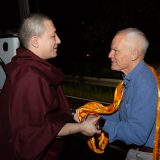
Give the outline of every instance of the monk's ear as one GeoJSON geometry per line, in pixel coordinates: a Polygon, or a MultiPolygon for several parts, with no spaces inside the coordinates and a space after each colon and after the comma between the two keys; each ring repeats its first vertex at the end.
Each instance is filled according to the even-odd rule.
{"type": "Polygon", "coordinates": [[[131,60],[134,61],[137,59],[139,54],[137,50],[133,50],[131,56],[131,60]]]}
{"type": "Polygon", "coordinates": [[[31,39],[30,44],[31,42],[32,47],[38,48],[39,45],[38,38],[37,36],[33,36],[31,39]]]}

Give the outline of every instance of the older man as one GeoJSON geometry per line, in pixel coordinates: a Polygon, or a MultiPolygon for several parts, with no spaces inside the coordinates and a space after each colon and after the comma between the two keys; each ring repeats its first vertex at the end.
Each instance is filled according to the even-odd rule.
{"type": "Polygon", "coordinates": [[[127,155],[126,160],[152,160],[152,155],[154,143],[155,127],[158,94],[156,78],[150,69],[144,61],[144,59],[149,43],[144,33],[139,30],[135,28],[127,28],[116,33],[115,37],[113,38],[111,46],[111,50],[109,54],[109,58],[111,59],[111,69],[113,70],[122,72],[123,74],[124,91],[122,100],[118,111],[111,115],[103,116],[106,120],[103,130],[109,135],[109,143],[119,140],[129,145],[134,145],[134,148],[130,149],[127,155]]]}

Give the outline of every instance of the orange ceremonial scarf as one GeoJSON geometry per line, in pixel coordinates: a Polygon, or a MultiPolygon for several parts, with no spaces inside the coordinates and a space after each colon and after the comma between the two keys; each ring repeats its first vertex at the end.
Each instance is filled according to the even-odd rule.
{"type": "MultiPolygon", "coordinates": [[[[89,102],[75,110],[78,117],[80,122],[81,122],[90,114],[98,114],[96,115],[103,114],[109,114],[113,113],[118,110],[121,101],[123,96],[123,81],[121,81],[118,85],[115,90],[113,103],[108,106],[105,106],[97,102],[89,102]]],[[[152,71],[156,78],[158,86],[158,97],[157,110],[156,127],[156,131],[154,143],[153,160],[160,160],[160,78],[156,72],[154,68],[148,65],[149,67],[152,71]]],[[[100,154],[103,153],[105,148],[108,143],[108,135],[104,133],[103,129],[101,133],[101,134],[94,137],[94,136],[88,139],[87,141],[89,148],[95,152],[100,154]],[[98,140],[98,146],[96,146],[96,140],[95,138],[99,139],[98,140]]]]}
{"type": "Polygon", "coordinates": [[[156,124],[156,131],[154,141],[153,157],[151,158],[154,160],[160,160],[160,75],[158,75],[154,68],[150,66],[149,66],[156,78],[158,87],[158,96],[157,109],[156,124]]]}
{"type": "MultiPolygon", "coordinates": [[[[86,118],[88,114],[110,114],[118,110],[121,100],[123,96],[123,81],[121,81],[117,87],[116,87],[114,95],[114,102],[108,106],[105,106],[97,102],[91,102],[87,103],[83,106],[82,106],[77,109],[76,108],[76,113],[78,117],[80,122],[81,122],[86,118]]],[[[96,136],[99,142],[98,145],[99,148],[96,147],[95,137],[93,137],[89,138],[87,142],[90,149],[94,151],[95,153],[99,153],[99,154],[103,153],[105,148],[108,143],[108,137],[102,130],[101,134],[96,136]]]]}

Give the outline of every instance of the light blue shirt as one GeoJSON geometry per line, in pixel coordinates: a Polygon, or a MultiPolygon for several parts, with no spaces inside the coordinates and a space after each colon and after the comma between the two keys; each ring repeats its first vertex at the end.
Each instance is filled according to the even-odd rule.
{"type": "Polygon", "coordinates": [[[102,117],[106,119],[106,122],[103,128],[105,132],[107,132],[109,136],[109,141],[110,143],[116,140],[119,140],[124,142],[127,144],[144,145],[153,148],[154,144],[155,127],[156,117],[158,94],[157,82],[153,73],[152,72],[145,63],[144,61],[141,61],[128,75],[124,77],[124,86],[125,88],[123,98],[121,102],[119,110],[115,113],[111,115],[104,116],[102,117]]]}

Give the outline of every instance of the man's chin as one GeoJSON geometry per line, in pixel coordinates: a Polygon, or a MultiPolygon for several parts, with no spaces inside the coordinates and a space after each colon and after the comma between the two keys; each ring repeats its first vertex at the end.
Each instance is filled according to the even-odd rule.
{"type": "Polygon", "coordinates": [[[115,66],[111,66],[111,70],[118,71],[118,68],[115,66]]]}
{"type": "Polygon", "coordinates": [[[57,53],[55,53],[52,55],[52,59],[53,58],[57,57],[57,53]]]}
{"type": "Polygon", "coordinates": [[[111,66],[111,70],[115,70],[115,68],[112,64],[111,66]]]}

